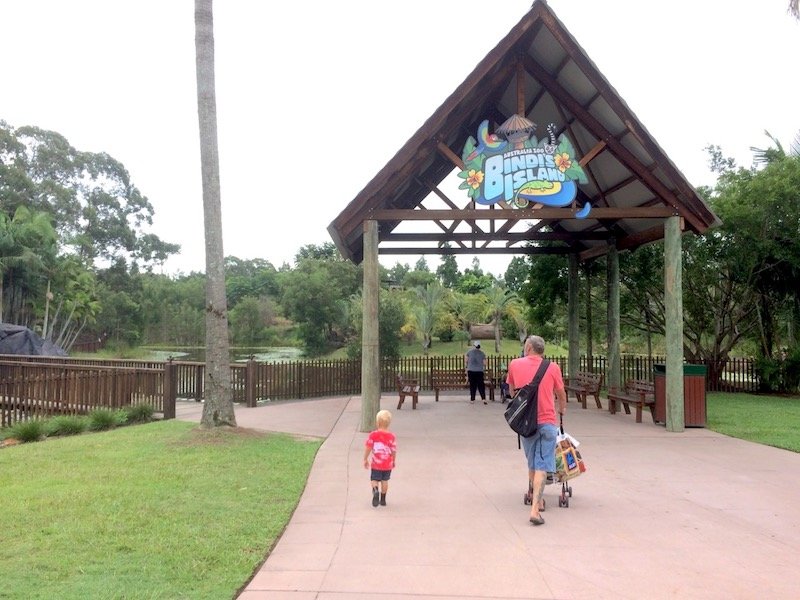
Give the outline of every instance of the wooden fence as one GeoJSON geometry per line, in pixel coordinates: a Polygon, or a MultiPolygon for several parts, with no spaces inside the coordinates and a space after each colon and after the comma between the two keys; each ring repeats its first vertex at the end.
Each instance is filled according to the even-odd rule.
{"type": "Polygon", "coordinates": [[[60,415],[86,414],[97,408],[112,409],[141,404],[147,404],[166,418],[174,418],[175,410],[174,393],[170,394],[172,365],[163,365],[159,368],[110,367],[104,366],[25,361],[17,360],[0,359],[0,426],[5,427],[22,420],[60,415]]]}
{"type": "MultiPolygon", "coordinates": [[[[203,400],[205,363],[196,362],[6,356],[0,356],[0,427],[21,420],[59,414],[82,414],[99,407],[115,408],[146,402],[166,418],[174,418],[176,399],[203,400]]],[[[332,360],[309,360],[281,363],[259,363],[252,361],[231,364],[232,395],[235,402],[255,406],[260,401],[265,401],[361,394],[361,362],[357,359],[332,360]]],[[[432,391],[431,374],[434,369],[464,369],[464,356],[419,356],[381,361],[381,388],[385,393],[394,390],[396,374],[418,379],[423,391],[432,391]]],[[[707,391],[731,391],[754,392],[758,388],[753,361],[749,359],[730,359],[723,367],[719,378],[706,378],[707,391]]],[[[622,355],[621,360],[622,379],[652,379],[654,366],[666,362],[663,356],[622,355]]],[[[606,373],[606,358],[581,356],[580,370],[606,373]]],[[[498,375],[515,356],[487,356],[488,368],[498,375]]],[[[569,376],[565,357],[549,358],[559,364],[565,377],[569,376]]]]}

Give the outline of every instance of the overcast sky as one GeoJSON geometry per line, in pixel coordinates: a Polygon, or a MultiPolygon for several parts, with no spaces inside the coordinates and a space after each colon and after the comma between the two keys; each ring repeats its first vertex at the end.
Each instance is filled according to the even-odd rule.
{"type": "MultiPolygon", "coordinates": [[[[305,1],[217,0],[214,5],[224,254],[290,264],[301,245],[330,241],[326,227],[528,10],[532,0],[412,0],[389,2],[375,0],[305,1]]],[[[165,273],[205,271],[194,53],[194,3],[189,0],[0,0],[0,82],[0,118],[13,126],[33,125],[61,133],[80,151],[107,152],[126,166],[134,182],[155,207],[153,233],[182,247],[182,253],[166,262],[165,273]]],[[[800,128],[800,25],[787,14],[787,0],[676,0],[655,3],[638,0],[551,0],[547,2],[655,139],[694,185],[713,184],[704,147],[715,143],[745,167],[751,164],[750,146],[767,147],[766,129],[787,147],[800,128]]],[[[511,256],[480,258],[484,269],[500,275],[511,256]]],[[[381,263],[415,262],[418,257],[387,256],[381,263]]],[[[430,256],[427,263],[435,268],[440,257],[430,256]]],[[[458,257],[463,268],[472,258],[458,257]]]]}

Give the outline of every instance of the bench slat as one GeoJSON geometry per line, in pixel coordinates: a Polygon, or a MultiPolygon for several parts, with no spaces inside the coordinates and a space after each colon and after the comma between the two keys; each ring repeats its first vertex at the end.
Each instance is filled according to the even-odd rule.
{"type": "Polygon", "coordinates": [[[597,408],[602,408],[600,397],[600,390],[602,386],[603,374],[583,371],[577,371],[574,377],[570,377],[568,381],[565,385],[568,400],[569,392],[574,392],[577,401],[581,403],[583,409],[587,409],[587,397],[590,395],[594,396],[597,408]]]}
{"type": "Polygon", "coordinates": [[[645,406],[649,408],[654,424],[655,422],[655,402],[654,383],[646,380],[628,380],[622,390],[612,388],[608,391],[609,411],[615,415],[617,402],[621,403],[627,415],[630,411],[629,405],[633,404],[636,409],[636,423],[642,423],[642,413],[645,406]]]}

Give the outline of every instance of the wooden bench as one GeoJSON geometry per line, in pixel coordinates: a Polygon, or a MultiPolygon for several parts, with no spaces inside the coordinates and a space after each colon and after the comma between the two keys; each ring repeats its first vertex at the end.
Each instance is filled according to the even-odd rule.
{"type": "MultiPolygon", "coordinates": [[[[438,403],[439,397],[439,392],[443,390],[452,390],[469,389],[469,384],[467,375],[464,369],[437,369],[433,368],[431,372],[431,384],[434,390],[435,395],[435,399],[438,403]]],[[[484,384],[490,400],[494,403],[494,388],[495,384],[491,371],[484,371],[484,384]]]]}
{"type": "Polygon", "coordinates": [[[609,410],[611,414],[615,414],[617,409],[617,402],[621,403],[625,410],[626,414],[630,414],[630,410],[629,405],[634,405],[636,409],[636,423],[642,423],[642,413],[644,406],[648,407],[655,423],[655,413],[654,409],[655,403],[654,383],[646,380],[628,380],[622,390],[613,387],[609,389],[608,394],[609,410]]]}
{"type": "Polygon", "coordinates": [[[397,387],[399,395],[399,401],[396,409],[401,409],[403,403],[406,397],[411,397],[412,403],[412,410],[416,409],[420,387],[418,380],[414,379],[406,378],[399,374],[397,376],[397,387]]]}
{"type": "Polygon", "coordinates": [[[600,388],[602,387],[603,375],[600,373],[594,373],[583,371],[577,371],[575,377],[570,377],[568,381],[565,385],[565,389],[568,399],[570,391],[575,394],[577,401],[581,403],[583,409],[587,409],[587,396],[593,395],[598,409],[602,407],[600,396],[600,388]]]}

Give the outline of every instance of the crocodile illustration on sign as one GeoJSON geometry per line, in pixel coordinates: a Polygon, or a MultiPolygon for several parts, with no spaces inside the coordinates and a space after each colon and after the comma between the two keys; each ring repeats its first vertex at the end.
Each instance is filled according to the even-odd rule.
{"type": "MultiPolygon", "coordinates": [[[[478,204],[489,205],[504,201],[513,207],[522,208],[529,206],[567,207],[576,199],[578,183],[587,183],[586,175],[576,159],[572,144],[564,133],[556,137],[554,124],[548,126],[548,135],[539,141],[533,134],[536,125],[524,117],[514,115],[497,128],[496,134],[488,134],[488,120],[484,120],[478,127],[478,140],[470,136],[463,149],[462,158],[465,167],[458,175],[463,181],[458,188],[467,190],[468,196],[478,204]]],[[[588,202],[574,214],[576,218],[586,218],[592,208],[588,202]]]]}

